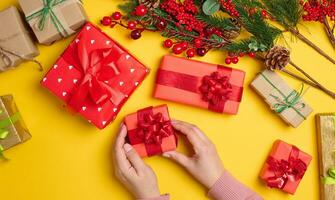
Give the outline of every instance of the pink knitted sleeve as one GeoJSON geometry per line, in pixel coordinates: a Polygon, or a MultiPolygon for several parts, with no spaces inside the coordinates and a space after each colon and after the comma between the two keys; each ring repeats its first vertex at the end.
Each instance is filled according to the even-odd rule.
{"type": "Polygon", "coordinates": [[[216,182],[209,191],[208,193],[208,197],[209,197],[216,200],[262,200],[262,198],[257,194],[235,179],[229,172],[225,171],[223,174],[216,182]]]}
{"type": "Polygon", "coordinates": [[[159,197],[147,199],[136,199],[139,200],[169,200],[170,199],[170,195],[166,194],[167,195],[163,195],[159,197]]]}

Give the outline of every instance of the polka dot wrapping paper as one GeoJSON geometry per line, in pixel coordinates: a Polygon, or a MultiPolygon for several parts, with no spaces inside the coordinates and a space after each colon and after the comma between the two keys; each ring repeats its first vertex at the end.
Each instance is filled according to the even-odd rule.
{"type": "Polygon", "coordinates": [[[66,104],[100,129],[102,129],[115,119],[122,106],[133,92],[144,79],[149,71],[148,69],[122,47],[99,29],[90,23],[87,23],[80,32],[76,38],[69,46],[43,79],[40,83],[66,103],[66,104]]]}

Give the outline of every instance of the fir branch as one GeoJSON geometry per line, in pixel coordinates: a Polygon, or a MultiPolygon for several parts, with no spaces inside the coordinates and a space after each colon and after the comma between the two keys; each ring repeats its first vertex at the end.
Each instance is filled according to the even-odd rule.
{"type": "Polygon", "coordinates": [[[202,13],[196,16],[196,17],[198,20],[203,22],[207,24],[212,27],[216,27],[222,30],[238,30],[239,28],[235,26],[233,22],[228,18],[225,18],[221,16],[217,15],[215,15],[209,16],[202,13]]]}
{"type": "MultiPolygon", "coordinates": [[[[274,41],[282,34],[282,31],[273,26],[272,26],[264,20],[260,13],[256,13],[252,15],[249,15],[249,12],[246,10],[244,5],[239,3],[236,3],[236,8],[240,15],[240,19],[244,28],[256,38],[257,38],[258,43],[260,43],[266,46],[267,50],[268,50],[274,45],[274,41]]],[[[244,0],[237,0],[234,2],[239,1],[246,1],[244,0]]]]}
{"type": "Polygon", "coordinates": [[[139,5],[138,2],[139,1],[132,0],[128,0],[126,3],[118,5],[118,7],[122,12],[127,14],[128,17],[130,17],[132,12],[133,12],[135,8],[139,5]]]}
{"type": "Polygon", "coordinates": [[[264,7],[262,3],[258,0],[233,0],[233,3],[236,4],[243,4],[245,7],[250,8],[262,8],[264,7]]]}
{"type": "Polygon", "coordinates": [[[296,27],[303,14],[303,9],[301,5],[298,0],[263,0],[263,2],[269,14],[276,19],[276,21],[282,25],[286,28],[292,27],[296,27]]]}
{"type": "Polygon", "coordinates": [[[242,52],[250,52],[249,44],[257,42],[257,39],[254,37],[250,37],[252,38],[242,40],[235,42],[233,42],[222,47],[221,50],[227,50],[229,52],[239,53],[242,52]]]}

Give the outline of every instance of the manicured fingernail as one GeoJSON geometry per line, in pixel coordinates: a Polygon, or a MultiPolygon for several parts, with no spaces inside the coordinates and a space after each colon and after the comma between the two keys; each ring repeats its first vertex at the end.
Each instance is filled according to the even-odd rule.
{"type": "Polygon", "coordinates": [[[132,150],[133,148],[130,144],[126,143],[123,147],[126,152],[128,152],[132,150]]]}
{"type": "Polygon", "coordinates": [[[169,155],[171,154],[164,153],[163,152],[162,156],[168,158],[172,157],[169,155]]]}

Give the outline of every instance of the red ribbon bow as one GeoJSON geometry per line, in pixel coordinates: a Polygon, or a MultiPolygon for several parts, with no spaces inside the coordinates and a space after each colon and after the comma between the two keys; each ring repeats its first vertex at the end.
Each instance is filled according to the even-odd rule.
{"type": "Polygon", "coordinates": [[[224,75],[221,73],[217,71],[218,72],[214,72],[210,75],[204,76],[202,80],[202,84],[199,89],[202,95],[202,99],[207,102],[208,102],[213,105],[215,105],[222,101],[224,102],[228,100],[229,99],[232,92],[232,86],[229,82],[229,77],[224,75]]]}
{"type": "Polygon", "coordinates": [[[89,46],[91,41],[89,38],[89,34],[85,32],[82,32],[77,44],[73,44],[70,48],[73,48],[72,51],[66,51],[63,57],[67,62],[71,64],[77,69],[82,72],[83,76],[78,87],[74,91],[68,104],[77,110],[79,110],[83,102],[89,98],[96,104],[102,104],[108,100],[112,101],[113,105],[118,105],[122,100],[124,96],[120,91],[112,87],[105,82],[120,74],[117,64],[118,60],[122,54],[122,52],[117,47],[95,49],[89,52],[90,47],[89,46]]]}
{"type": "Polygon", "coordinates": [[[270,156],[267,162],[269,166],[269,170],[274,172],[274,176],[267,179],[267,185],[272,188],[277,188],[281,189],[285,187],[285,186],[288,181],[295,182],[301,179],[305,173],[307,169],[307,164],[297,157],[299,157],[299,150],[298,148],[293,146],[288,160],[278,160],[270,156]]]}
{"type": "Polygon", "coordinates": [[[162,113],[158,113],[154,115],[152,114],[146,114],[144,117],[143,121],[139,122],[138,127],[138,133],[137,131],[138,136],[142,138],[145,144],[152,144],[156,143],[157,144],[161,144],[163,138],[168,137],[173,134],[172,126],[171,125],[170,121],[165,121],[163,116],[162,113]]]}

